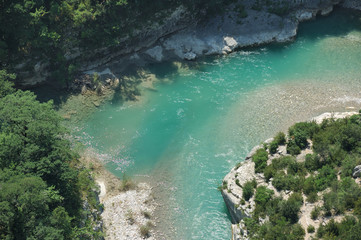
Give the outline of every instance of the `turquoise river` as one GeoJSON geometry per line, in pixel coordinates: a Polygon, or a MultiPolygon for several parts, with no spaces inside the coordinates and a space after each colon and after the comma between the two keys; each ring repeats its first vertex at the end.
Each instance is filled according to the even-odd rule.
{"type": "Polygon", "coordinates": [[[157,231],[164,232],[160,239],[230,239],[230,220],[220,193],[217,189],[225,175],[237,162],[242,161],[250,149],[281,130],[285,131],[294,122],[308,119],[326,111],[344,111],[361,109],[361,16],[353,12],[338,10],[327,17],[320,17],[315,21],[300,24],[299,34],[294,42],[285,44],[277,44],[241,50],[226,56],[219,56],[203,58],[191,63],[164,63],[151,65],[145,70],[155,78],[154,88],[141,87],[142,95],[138,101],[122,103],[110,101],[102,106],[76,128],[75,134],[104,160],[108,169],[117,176],[122,177],[123,173],[150,183],[153,187],[155,198],[161,204],[157,211],[157,231]]]}

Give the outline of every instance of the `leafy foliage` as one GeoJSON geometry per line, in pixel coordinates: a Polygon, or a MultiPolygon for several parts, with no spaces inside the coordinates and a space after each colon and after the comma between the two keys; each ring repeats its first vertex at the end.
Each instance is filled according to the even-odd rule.
{"type": "Polygon", "coordinates": [[[186,0],[182,1],[174,0],[151,1],[147,0],[130,1],[122,0],[103,1],[87,0],[13,0],[11,1],[2,1],[0,8],[0,62],[5,66],[14,65],[25,59],[46,59],[50,61],[53,72],[53,78],[61,78],[71,75],[74,65],[65,58],[71,50],[79,48],[92,49],[105,46],[110,47],[118,45],[125,36],[133,36],[135,32],[153,24],[162,23],[171,11],[182,5],[194,15],[207,15],[219,13],[230,0],[186,0]]]}
{"type": "Polygon", "coordinates": [[[258,172],[262,172],[265,168],[267,166],[268,154],[266,150],[262,148],[263,149],[258,149],[254,155],[253,154],[252,159],[255,164],[255,170],[258,174],[258,172]]]}
{"type": "MultiPolygon", "coordinates": [[[[281,235],[283,239],[303,239],[305,232],[297,223],[299,210],[303,202],[302,193],[306,194],[308,202],[314,202],[318,200],[322,200],[323,205],[312,210],[311,218],[315,220],[321,215],[329,216],[352,212],[353,216],[346,216],[342,222],[329,221],[326,226],[320,225],[317,232],[317,238],[328,239],[360,239],[361,193],[361,188],[352,177],[353,168],[361,163],[361,115],[355,115],[349,118],[335,120],[331,119],[325,120],[319,125],[313,122],[309,123],[298,123],[290,127],[286,151],[292,155],[298,155],[302,149],[308,147],[308,141],[311,140],[313,144],[313,154],[307,154],[304,162],[298,162],[295,157],[285,156],[273,159],[270,165],[263,166],[266,161],[266,155],[260,151],[254,159],[256,164],[262,171],[267,181],[272,180],[272,185],[278,190],[289,190],[293,191],[292,195],[286,200],[274,197],[272,191],[264,187],[257,187],[255,198],[256,206],[252,220],[244,221],[251,239],[279,239],[281,235]],[[259,217],[270,219],[259,225],[259,217]]],[[[270,154],[278,147],[275,140],[273,145],[269,146],[270,154]]],[[[315,228],[309,226],[307,230],[310,233],[314,232],[315,228]]]]}
{"type": "MultiPolygon", "coordinates": [[[[64,139],[66,131],[61,125],[60,118],[53,109],[52,102],[42,103],[38,102],[35,95],[28,91],[14,90],[6,80],[15,77],[0,70],[0,165],[0,207],[1,211],[0,234],[0,239],[76,239],[77,226],[81,220],[81,192],[84,191],[83,183],[79,181],[78,170],[70,166],[76,163],[77,155],[71,151],[69,141],[64,139]]],[[[86,183],[90,187],[95,185],[90,181],[86,183]]],[[[89,239],[82,236],[81,239],[89,239]]]]}
{"type": "Polygon", "coordinates": [[[256,181],[254,180],[252,181],[248,181],[244,184],[243,189],[243,198],[247,201],[252,197],[254,193],[254,189],[257,185],[256,181]]]}

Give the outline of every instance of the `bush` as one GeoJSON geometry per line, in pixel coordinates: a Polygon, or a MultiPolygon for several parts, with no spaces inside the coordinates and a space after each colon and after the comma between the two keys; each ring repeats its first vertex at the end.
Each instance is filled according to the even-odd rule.
{"type": "Polygon", "coordinates": [[[284,174],[284,172],[280,171],[282,172],[277,172],[274,176],[272,183],[273,186],[278,190],[287,190],[300,191],[303,187],[303,179],[297,176],[288,175],[284,174]]]}
{"type": "Polygon", "coordinates": [[[325,189],[329,186],[330,186],[331,182],[337,179],[336,172],[333,168],[328,165],[326,165],[321,168],[318,175],[316,177],[315,183],[318,191],[321,191],[325,189]]]}
{"type": "Polygon", "coordinates": [[[284,156],[277,158],[273,159],[271,165],[274,169],[279,170],[286,168],[291,162],[295,161],[295,158],[290,156],[284,156]]]}
{"type": "Polygon", "coordinates": [[[267,182],[276,174],[276,170],[274,169],[272,165],[267,166],[264,170],[264,175],[267,182]]]}
{"type": "Polygon", "coordinates": [[[253,196],[254,190],[254,185],[252,181],[248,181],[244,184],[243,189],[243,198],[247,201],[253,196]]]}
{"type": "Polygon", "coordinates": [[[341,167],[341,176],[344,177],[351,177],[353,172],[353,169],[356,167],[354,166],[360,165],[361,161],[361,160],[359,157],[351,155],[347,155],[343,161],[342,160],[341,167]]]}
{"type": "Polygon", "coordinates": [[[316,154],[307,154],[305,158],[305,166],[308,171],[311,172],[318,170],[321,166],[321,164],[319,156],[316,154]]]}
{"type": "Polygon", "coordinates": [[[222,183],[222,187],[223,191],[225,189],[227,189],[228,185],[228,183],[225,179],[222,183]]]}
{"type": "Polygon", "coordinates": [[[256,173],[264,172],[263,171],[266,166],[267,166],[268,154],[266,150],[262,148],[263,149],[258,149],[254,155],[253,154],[252,159],[255,164],[255,169],[256,173]]]}
{"type": "Polygon", "coordinates": [[[315,134],[319,132],[320,128],[320,126],[314,121],[310,122],[303,122],[297,123],[290,127],[288,131],[290,137],[294,136],[297,132],[302,132],[305,136],[307,138],[312,139],[314,135],[315,134]]]}
{"type": "Polygon", "coordinates": [[[257,204],[263,207],[264,207],[269,200],[271,200],[272,197],[274,193],[274,191],[269,189],[268,188],[264,186],[261,186],[256,189],[255,201],[256,203],[257,204]]]}
{"type": "Polygon", "coordinates": [[[298,215],[300,208],[302,204],[303,203],[301,194],[297,193],[293,193],[287,201],[281,201],[279,205],[280,212],[286,219],[292,223],[296,223],[298,220],[298,215]]]}
{"type": "Polygon", "coordinates": [[[150,236],[150,227],[147,225],[144,225],[140,226],[140,232],[141,236],[146,238],[150,236]]]}
{"type": "Polygon", "coordinates": [[[315,231],[315,227],[313,225],[309,225],[307,228],[307,232],[310,233],[314,233],[315,231]]]}
{"type": "Polygon", "coordinates": [[[314,207],[314,208],[311,212],[311,217],[313,220],[317,219],[320,213],[321,209],[318,207],[314,207]]]}
{"type": "Polygon", "coordinates": [[[306,132],[302,131],[296,131],[293,136],[291,136],[294,140],[296,145],[301,149],[305,149],[308,145],[307,139],[307,135],[306,132]]]}
{"type": "Polygon", "coordinates": [[[282,132],[280,132],[275,136],[274,141],[279,145],[285,145],[286,141],[286,137],[284,133],[282,132]]]}
{"type": "Polygon", "coordinates": [[[305,182],[304,180],[303,190],[306,195],[309,195],[313,193],[317,193],[317,189],[315,181],[315,178],[311,176],[311,177],[306,178],[305,182]]]}
{"type": "Polygon", "coordinates": [[[314,203],[318,200],[318,196],[316,192],[311,192],[307,197],[307,201],[310,203],[314,203]]]}
{"type": "Polygon", "coordinates": [[[244,218],[244,222],[250,236],[252,236],[258,232],[260,227],[259,223],[255,220],[252,218],[244,218]]]}
{"type": "Polygon", "coordinates": [[[277,152],[278,147],[278,143],[276,141],[272,141],[270,144],[269,149],[270,153],[273,154],[277,152]]]}
{"type": "Polygon", "coordinates": [[[296,144],[294,140],[290,140],[287,145],[287,153],[292,155],[293,156],[300,154],[301,150],[301,148],[296,144]]]}

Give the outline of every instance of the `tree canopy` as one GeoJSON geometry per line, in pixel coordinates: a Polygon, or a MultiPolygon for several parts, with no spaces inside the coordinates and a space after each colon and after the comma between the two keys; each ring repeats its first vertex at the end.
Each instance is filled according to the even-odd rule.
{"type": "Polygon", "coordinates": [[[7,80],[15,77],[0,70],[0,190],[0,239],[76,239],[78,226],[81,221],[82,210],[81,203],[81,183],[79,179],[79,169],[71,167],[77,160],[77,155],[71,150],[69,141],[65,139],[66,130],[61,126],[61,119],[53,109],[52,102],[42,103],[38,102],[35,95],[28,91],[15,90],[7,80]]]}

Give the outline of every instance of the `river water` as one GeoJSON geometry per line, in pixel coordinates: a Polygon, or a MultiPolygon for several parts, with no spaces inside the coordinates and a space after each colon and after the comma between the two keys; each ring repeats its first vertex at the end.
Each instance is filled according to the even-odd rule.
{"type": "Polygon", "coordinates": [[[163,63],[153,65],[145,69],[157,79],[153,88],[143,88],[140,101],[122,103],[110,101],[77,126],[75,133],[107,163],[107,168],[120,178],[124,173],[148,182],[154,187],[154,195],[161,205],[157,210],[157,231],[163,232],[159,239],[230,239],[230,220],[220,193],[217,189],[225,175],[237,162],[242,161],[250,149],[281,130],[285,130],[296,121],[307,120],[325,111],[333,111],[358,110],[361,106],[361,16],[353,12],[339,10],[327,17],[321,17],[314,21],[301,24],[296,42],[286,44],[266,46],[239,51],[226,56],[208,57],[189,64],[181,63],[163,63]]]}

